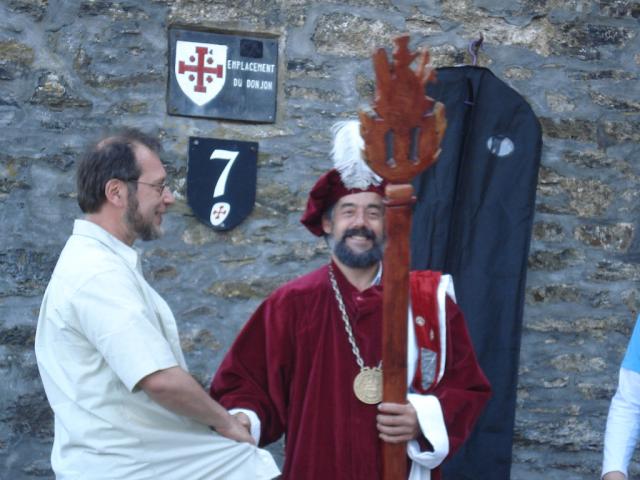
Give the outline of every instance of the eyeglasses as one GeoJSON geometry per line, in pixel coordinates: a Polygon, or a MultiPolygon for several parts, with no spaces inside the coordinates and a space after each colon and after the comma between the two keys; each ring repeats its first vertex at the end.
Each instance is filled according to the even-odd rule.
{"type": "Polygon", "coordinates": [[[158,194],[161,195],[165,192],[165,188],[168,188],[168,184],[166,182],[159,184],[152,183],[140,181],[138,180],[127,180],[127,182],[142,184],[150,186],[155,189],[158,194]]]}

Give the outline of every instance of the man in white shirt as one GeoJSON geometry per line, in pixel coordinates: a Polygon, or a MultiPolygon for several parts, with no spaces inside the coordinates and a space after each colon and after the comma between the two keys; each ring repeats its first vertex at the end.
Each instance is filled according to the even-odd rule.
{"type": "Polygon", "coordinates": [[[131,247],[136,239],[149,240],[160,237],[163,214],[175,199],[166,185],[166,172],[158,156],[159,142],[133,129],[102,140],[79,162],[77,177],[79,204],[86,217],[75,222],[73,232],[61,254],[43,299],[38,322],[35,346],[38,366],[47,396],[55,415],[55,433],[52,454],[52,467],[58,480],[215,480],[271,479],[280,474],[270,454],[257,448],[245,426],[210,397],[188,372],[181,349],[175,320],[167,304],[147,283],[141,272],[139,254],[131,247]]]}
{"type": "Polygon", "coordinates": [[[628,476],[627,470],[640,433],[640,323],[637,319],[635,327],[619,372],[619,384],[611,403],[605,433],[603,467],[603,480],[626,480],[628,476]]]}

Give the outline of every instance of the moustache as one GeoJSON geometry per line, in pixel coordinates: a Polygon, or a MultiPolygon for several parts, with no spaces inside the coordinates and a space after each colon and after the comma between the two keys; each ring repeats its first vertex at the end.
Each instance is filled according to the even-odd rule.
{"type": "Polygon", "coordinates": [[[358,228],[351,228],[346,230],[343,235],[341,240],[343,241],[350,237],[355,236],[361,236],[369,240],[376,241],[376,234],[371,229],[364,227],[360,227],[358,228]]]}

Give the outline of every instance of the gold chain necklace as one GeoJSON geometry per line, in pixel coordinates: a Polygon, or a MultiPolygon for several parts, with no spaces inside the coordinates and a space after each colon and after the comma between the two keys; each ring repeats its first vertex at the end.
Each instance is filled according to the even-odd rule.
{"type": "Polygon", "coordinates": [[[360,371],[354,380],[353,385],[354,394],[362,402],[368,404],[376,404],[382,402],[382,369],[380,365],[376,367],[365,367],[353,334],[344,303],[333,272],[331,264],[328,269],[330,281],[342,318],[347,336],[360,371]]]}

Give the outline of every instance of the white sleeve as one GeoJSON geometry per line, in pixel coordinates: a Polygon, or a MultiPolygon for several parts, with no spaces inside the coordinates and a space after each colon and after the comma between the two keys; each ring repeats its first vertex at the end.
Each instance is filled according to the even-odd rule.
{"type": "Polygon", "coordinates": [[[90,281],[75,292],[69,303],[69,308],[73,309],[83,333],[129,390],[132,392],[142,378],[157,371],[177,366],[179,363],[162,333],[153,323],[155,312],[146,304],[142,290],[131,273],[114,269],[95,275],[90,281]]]}
{"type": "Polygon", "coordinates": [[[255,441],[257,446],[259,444],[261,432],[261,423],[257,414],[253,411],[248,409],[242,408],[233,408],[229,410],[229,413],[233,415],[237,413],[242,413],[246,414],[250,421],[250,433],[255,441]]]}
{"type": "Polygon", "coordinates": [[[411,460],[416,463],[431,470],[439,466],[449,453],[449,439],[440,402],[435,396],[430,395],[408,394],[408,400],[416,410],[421,431],[423,435],[433,447],[433,451],[421,451],[420,446],[417,440],[412,440],[407,443],[407,453],[411,460]]]}
{"type": "Polygon", "coordinates": [[[640,429],[640,374],[622,367],[619,374],[619,384],[610,406],[605,433],[603,466],[602,475],[612,471],[619,471],[627,475],[627,468],[637,442],[640,429]]]}

